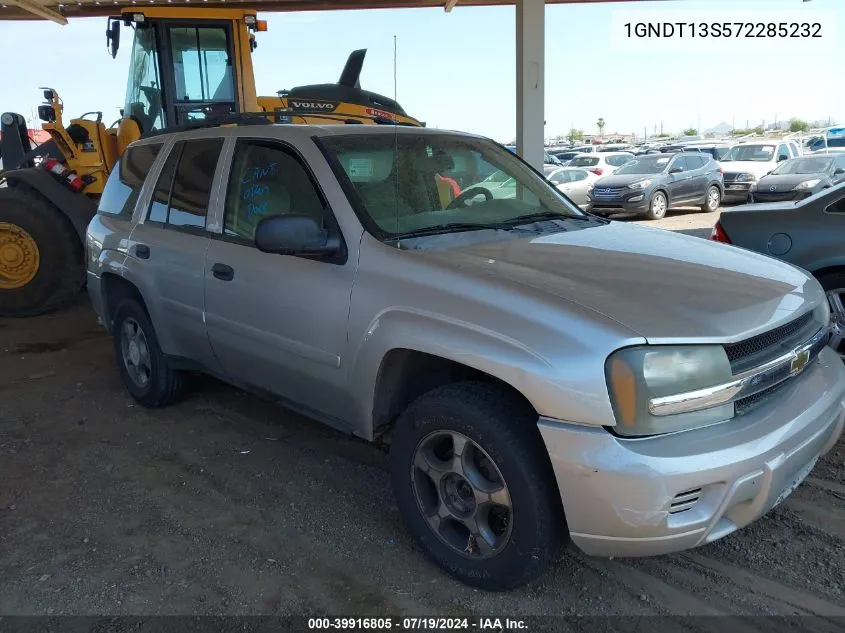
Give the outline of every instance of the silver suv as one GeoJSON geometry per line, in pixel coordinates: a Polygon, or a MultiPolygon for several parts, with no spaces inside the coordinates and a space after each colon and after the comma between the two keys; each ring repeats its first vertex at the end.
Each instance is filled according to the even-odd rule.
{"type": "Polygon", "coordinates": [[[93,305],[114,338],[119,370],[131,395],[144,406],[163,406],[179,397],[186,371],[206,372],[241,387],[276,397],[286,405],[348,433],[389,445],[395,498],[409,529],[432,558],[460,580],[487,589],[513,588],[540,574],[567,537],[590,555],[651,556],[709,543],[761,517],[791,492],[842,433],[845,367],[827,343],[829,311],[819,283],[795,267],[742,250],[690,237],[588,216],[510,151],[484,138],[435,130],[370,126],[244,126],[197,130],[147,138],[130,146],[111,175],[87,237],[88,287],[93,305]],[[509,196],[494,195],[479,182],[499,170],[516,182],[509,196]]]}

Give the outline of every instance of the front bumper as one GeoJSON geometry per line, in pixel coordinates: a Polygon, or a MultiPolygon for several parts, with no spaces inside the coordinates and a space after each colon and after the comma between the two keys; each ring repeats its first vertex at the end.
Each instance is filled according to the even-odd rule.
{"type": "Polygon", "coordinates": [[[622,439],[602,429],[541,418],[539,427],[548,450],[558,484],[572,540],[587,554],[599,556],[650,556],[688,549],[712,542],[758,519],[783,500],[810,471],[817,458],[831,449],[841,435],[845,421],[845,364],[827,347],[810,367],[752,412],[720,425],[670,435],[641,439],[622,439]]]}
{"type": "Polygon", "coordinates": [[[621,194],[608,196],[599,196],[594,193],[589,194],[588,199],[588,211],[595,214],[622,213],[644,213],[648,210],[650,199],[650,191],[645,191],[630,190],[621,194]]]}
{"type": "Polygon", "coordinates": [[[723,196],[722,200],[726,202],[738,202],[736,201],[747,202],[751,187],[753,183],[751,182],[725,182],[723,196]]]}
{"type": "Polygon", "coordinates": [[[753,202],[761,202],[798,201],[807,198],[817,192],[814,190],[803,189],[805,190],[792,190],[780,192],[772,192],[764,190],[754,190],[750,192],[751,196],[753,202]]]}

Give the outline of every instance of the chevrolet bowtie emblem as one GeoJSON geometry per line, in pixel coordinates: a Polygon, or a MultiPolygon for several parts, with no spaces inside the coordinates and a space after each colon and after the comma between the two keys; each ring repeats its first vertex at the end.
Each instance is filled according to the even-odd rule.
{"type": "Polygon", "coordinates": [[[794,376],[801,373],[808,363],[810,354],[809,350],[801,350],[796,352],[792,359],[790,366],[790,375],[794,376]]]}

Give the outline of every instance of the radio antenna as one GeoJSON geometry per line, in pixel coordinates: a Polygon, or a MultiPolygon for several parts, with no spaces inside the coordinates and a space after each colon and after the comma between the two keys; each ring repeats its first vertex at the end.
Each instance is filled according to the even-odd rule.
{"type": "MultiPolygon", "coordinates": [[[[398,139],[398,123],[397,116],[395,113],[393,117],[394,131],[394,175],[395,193],[394,197],[397,241],[397,247],[401,249],[401,242],[399,239],[399,164],[398,139]]],[[[398,82],[397,64],[398,52],[398,46],[397,37],[394,33],[394,57],[393,61],[394,79],[394,102],[398,101],[397,96],[398,90],[397,86],[398,82]]]]}

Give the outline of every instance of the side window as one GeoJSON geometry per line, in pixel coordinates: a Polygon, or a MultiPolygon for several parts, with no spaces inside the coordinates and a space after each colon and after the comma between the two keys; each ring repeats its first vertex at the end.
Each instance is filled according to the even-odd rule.
{"type": "Polygon", "coordinates": [[[185,142],[177,142],[172,148],[162,169],[155,189],[153,193],[149,211],[147,221],[164,224],[167,220],[167,212],[173,176],[181,153],[185,142]]]}
{"type": "Polygon", "coordinates": [[[671,164],[670,169],[678,169],[682,172],[687,171],[686,156],[682,155],[677,155],[671,164]]]}
{"type": "Polygon", "coordinates": [[[264,218],[286,214],[309,215],[321,224],[325,221],[326,206],[312,179],[298,158],[290,151],[275,143],[248,140],[240,141],[236,146],[227,191],[225,205],[224,234],[253,242],[256,225],[264,218]]]}
{"type": "Polygon", "coordinates": [[[583,180],[587,178],[588,173],[582,170],[575,171],[570,171],[571,182],[575,182],[583,180]]]}
{"type": "Polygon", "coordinates": [[[167,221],[169,226],[184,227],[205,228],[206,219],[216,165],[223,145],[223,138],[213,138],[211,139],[190,140],[185,143],[173,180],[170,197],[167,221]]]}
{"type": "Polygon", "coordinates": [[[694,155],[690,154],[685,157],[686,164],[688,170],[696,170],[702,168],[704,165],[705,159],[699,154],[694,155]]]}
{"type": "Polygon", "coordinates": [[[570,177],[569,176],[570,172],[562,171],[557,173],[553,174],[550,180],[555,184],[564,184],[570,181],[570,177]]]}
{"type": "Polygon", "coordinates": [[[785,144],[778,145],[778,152],[777,159],[778,161],[785,160],[789,159],[791,157],[788,148],[785,144]]]}
{"type": "Polygon", "coordinates": [[[160,143],[136,146],[128,149],[116,164],[110,176],[102,193],[98,209],[98,213],[116,216],[125,219],[131,218],[144,181],[154,162],[162,146],[160,143]]]}

